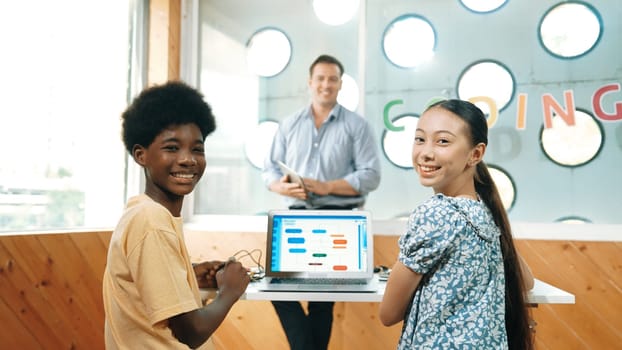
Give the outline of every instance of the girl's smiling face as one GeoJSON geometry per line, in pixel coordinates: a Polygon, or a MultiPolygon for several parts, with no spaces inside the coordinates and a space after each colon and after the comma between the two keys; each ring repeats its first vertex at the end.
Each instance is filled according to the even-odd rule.
{"type": "Polygon", "coordinates": [[[435,193],[442,193],[448,196],[464,196],[476,198],[474,183],[475,167],[483,157],[486,147],[483,143],[472,145],[471,132],[467,123],[457,115],[441,107],[433,107],[422,114],[417,125],[412,152],[412,160],[415,171],[419,174],[420,182],[423,186],[432,187],[435,193]]]}

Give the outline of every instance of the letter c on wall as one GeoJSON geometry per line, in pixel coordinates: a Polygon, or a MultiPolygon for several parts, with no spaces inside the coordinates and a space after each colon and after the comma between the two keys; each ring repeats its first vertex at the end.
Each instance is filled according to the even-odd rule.
{"type": "Polygon", "coordinates": [[[387,130],[396,132],[397,131],[402,131],[405,129],[404,126],[398,127],[393,124],[389,116],[389,111],[394,105],[403,104],[403,100],[399,99],[390,101],[385,105],[383,113],[383,118],[385,127],[387,130]]]}

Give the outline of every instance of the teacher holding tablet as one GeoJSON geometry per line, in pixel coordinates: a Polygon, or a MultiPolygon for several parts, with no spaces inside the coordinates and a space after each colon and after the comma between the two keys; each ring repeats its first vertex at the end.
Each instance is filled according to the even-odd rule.
{"type": "MultiPolygon", "coordinates": [[[[310,66],[308,84],[311,97],[311,103],[280,122],[269,153],[264,162],[262,177],[269,190],[283,195],[288,209],[337,209],[350,210],[363,207],[367,195],[378,187],[380,180],[380,164],[377,147],[370,125],[363,117],[337,103],[337,96],[342,84],[343,66],[335,57],[321,54],[310,66]]],[[[307,315],[299,302],[272,301],[282,324],[291,349],[326,349],[330,338],[334,302],[309,302],[307,315]]]]}

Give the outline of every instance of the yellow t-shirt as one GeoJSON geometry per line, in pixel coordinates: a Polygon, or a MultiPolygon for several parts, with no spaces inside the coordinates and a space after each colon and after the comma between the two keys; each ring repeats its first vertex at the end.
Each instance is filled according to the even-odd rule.
{"type": "MultiPolygon", "coordinates": [[[[168,319],[173,316],[200,308],[202,304],[197,283],[184,241],[181,218],[172,216],[166,208],[145,195],[140,195],[130,199],[122,216],[111,237],[103,283],[103,294],[106,317],[105,324],[105,335],[106,349],[189,349],[186,345],[177,340],[168,326],[168,319]]],[[[213,348],[210,339],[200,349],[213,348]]]]}

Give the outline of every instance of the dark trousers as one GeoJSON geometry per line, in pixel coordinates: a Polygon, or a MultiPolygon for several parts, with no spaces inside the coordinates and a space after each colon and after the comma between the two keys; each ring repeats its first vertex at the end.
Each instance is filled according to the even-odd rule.
{"type": "Polygon", "coordinates": [[[308,302],[308,314],[305,313],[301,304],[296,301],[271,301],[276,311],[286,335],[291,350],[327,350],[332,328],[334,302],[308,302]]]}
{"type": "MultiPolygon", "coordinates": [[[[271,301],[274,307],[284,330],[291,350],[326,350],[329,342],[332,328],[334,302],[308,302],[308,314],[305,313],[301,304],[295,301],[271,301]]],[[[346,205],[344,206],[332,205],[325,206],[312,209],[335,209],[350,210],[359,207],[359,205],[346,205]]],[[[304,207],[297,207],[293,206],[289,209],[307,209],[304,207]]]]}

